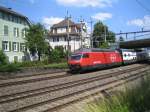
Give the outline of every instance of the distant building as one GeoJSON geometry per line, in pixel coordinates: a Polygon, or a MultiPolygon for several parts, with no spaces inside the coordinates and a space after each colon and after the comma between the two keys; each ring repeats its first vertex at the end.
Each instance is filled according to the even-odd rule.
{"type": "Polygon", "coordinates": [[[26,34],[25,28],[28,28],[30,24],[29,19],[25,16],[16,12],[9,8],[7,8],[0,6],[0,49],[4,51],[4,52],[7,56],[10,62],[17,61],[22,61],[26,59],[26,55],[24,53],[25,49],[25,32],[26,34]]]}
{"type": "MultiPolygon", "coordinates": [[[[68,37],[67,35],[68,27],[68,19],[65,19],[57,24],[55,24],[51,27],[50,32],[48,38],[50,45],[51,46],[53,47],[51,48],[55,48],[57,46],[62,46],[66,51],[68,48],[67,44],[68,45],[67,41],[68,37]]],[[[86,37],[86,31],[83,29],[86,27],[84,23],[83,22],[81,26],[81,23],[74,23],[73,21],[69,20],[69,39],[70,37],[69,42],[69,48],[72,52],[80,48],[82,47],[80,46],[85,46],[85,42],[86,44],[88,43],[84,41],[88,40],[84,37],[86,37]],[[82,30],[81,28],[82,25],[82,30]]]]}

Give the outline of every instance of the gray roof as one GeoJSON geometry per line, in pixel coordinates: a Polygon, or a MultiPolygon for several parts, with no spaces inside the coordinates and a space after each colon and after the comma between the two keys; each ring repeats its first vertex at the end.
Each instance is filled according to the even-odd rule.
{"type": "Polygon", "coordinates": [[[3,11],[17,16],[25,19],[30,23],[29,19],[25,16],[19,13],[14,11],[10,8],[5,8],[7,7],[0,6],[0,11],[3,11]]]}
{"type": "MultiPolygon", "coordinates": [[[[68,25],[68,21],[69,20],[65,19],[64,20],[58,23],[53,25],[52,28],[67,27],[68,25]]],[[[75,26],[76,24],[70,20],[69,21],[69,26],[75,26]]]]}

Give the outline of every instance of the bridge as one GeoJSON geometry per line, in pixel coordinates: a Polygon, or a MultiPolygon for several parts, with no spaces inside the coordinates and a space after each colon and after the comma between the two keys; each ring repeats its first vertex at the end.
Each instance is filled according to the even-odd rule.
{"type": "Polygon", "coordinates": [[[129,38],[128,35],[133,35],[132,40],[128,40],[119,42],[119,47],[122,48],[130,49],[131,48],[143,48],[150,47],[150,30],[146,30],[148,31],[142,31],[132,32],[120,33],[116,34],[116,36],[120,36],[124,35],[126,39],[129,38]]]}
{"type": "Polygon", "coordinates": [[[128,48],[126,49],[135,48],[141,48],[150,47],[150,38],[148,39],[144,39],[136,40],[128,41],[120,42],[119,46],[121,47],[119,48],[128,48]]]}

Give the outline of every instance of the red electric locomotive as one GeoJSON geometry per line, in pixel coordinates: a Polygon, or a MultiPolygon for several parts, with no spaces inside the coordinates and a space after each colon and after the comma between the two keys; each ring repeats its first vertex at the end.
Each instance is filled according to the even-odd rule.
{"type": "Polygon", "coordinates": [[[68,64],[71,71],[78,71],[90,69],[97,69],[95,68],[99,69],[111,66],[120,65],[122,64],[122,58],[119,52],[115,50],[105,49],[101,49],[93,48],[91,49],[84,49],[77,51],[73,54],[70,57],[68,61],[68,64]]]}

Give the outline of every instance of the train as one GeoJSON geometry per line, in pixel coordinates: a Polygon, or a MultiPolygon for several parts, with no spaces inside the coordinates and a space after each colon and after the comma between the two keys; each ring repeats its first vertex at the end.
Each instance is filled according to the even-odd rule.
{"type": "Polygon", "coordinates": [[[107,49],[93,48],[89,48],[87,49],[82,49],[75,51],[77,52],[72,53],[68,60],[68,65],[71,72],[78,72],[88,70],[95,69],[99,69],[111,67],[124,65],[131,64],[138,62],[140,62],[150,60],[150,51],[137,51],[130,49],[132,50],[126,49],[107,49]]]}

